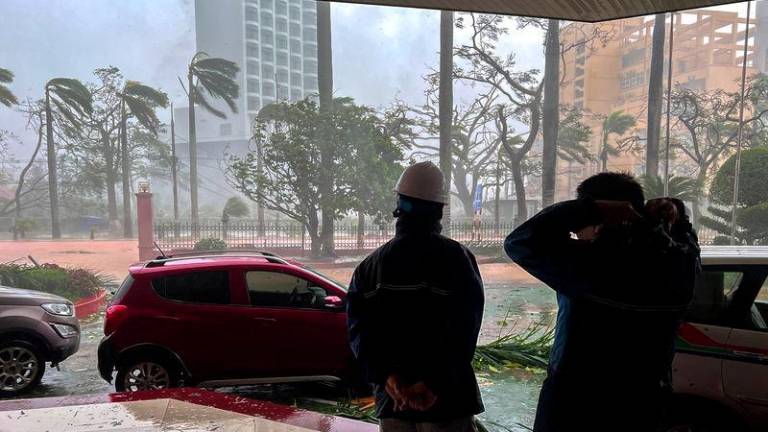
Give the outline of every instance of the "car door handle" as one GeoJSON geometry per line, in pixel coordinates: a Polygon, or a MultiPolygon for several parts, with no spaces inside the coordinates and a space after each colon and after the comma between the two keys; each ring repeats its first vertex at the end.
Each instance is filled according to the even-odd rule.
{"type": "Polygon", "coordinates": [[[276,319],[272,318],[253,317],[252,320],[263,323],[267,324],[268,323],[276,323],[277,321],[276,319]]]}

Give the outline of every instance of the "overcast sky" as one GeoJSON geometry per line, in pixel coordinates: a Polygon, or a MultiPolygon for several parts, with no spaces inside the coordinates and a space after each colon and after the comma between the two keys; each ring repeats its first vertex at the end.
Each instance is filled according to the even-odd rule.
{"type": "MultiPolygon", "coordinates": [[[[1,0],[0,11],[3,23],[0,30],[0,66],[11,70],[17,75],[10,88],[21,99],[41,97],[43,84],[52,77],[73,77],[92,82],[94,68],[113,65],[121,69],[125,77],[164,89],[179,106],[186,105],[177,78],[184,70],[195,49],[194,26],[194,2],[190,0],[1,0]]],[[[336,95],[352,96],[360,103],[384,107],[398,97],[412,104],[423,101],[424,84],[421,77],[437,65],[439,44],[439,11],[343,4],[332,4],[333,34],[334,86],[336,95]]],[[[522,67],[541,67],[541,35],[535,31],[525,31],[503,43],[516,51],[522,67]]],[[[32,147],[30,135],[24,131],[24,116],[7,109],[0,109],[0,129],[6,129],[22,137],[26,148],[32,147]]],[[[22,156],[27,149],[15,149],[16,156],[22,156]]]]}
{"type": "MultiPolygon", "coordinates": [[[[195,51],[194,24],[194,1],[188,0],[0,0],[0,41],[0,66],[12,70],[17,76],[10,89],[21,99],[41,97],[43,84],[52,77],[73,77],[92,82],[94,68],[112,65],[121,69],[126,77],[161,88],[180,106],[186,105],[176,77],[183,74],[187,63],[195,51]]],[[[336,94],[354,97],[358,102],[375,106],[386,106],[396,98],[415,104],[423,101],[424,84],[421,77],[437,65],[439,44],[439,11],[344,4],[332,4],[334,84],[336,94]]],[[[515,52],[520,68],[542,68],[543,62],[540,31],[530,29],[514,32],[499,45],[515,52]]],[[[24,146],[13,151],[22,157],[33,143],[30,134],[26,133],[23,115],[2,107],[0,111],[0,129],[9,130],[22,138],[24,146]]],[[[460,89],[457,93],[459,99],[469,91],[460,89]]]]}

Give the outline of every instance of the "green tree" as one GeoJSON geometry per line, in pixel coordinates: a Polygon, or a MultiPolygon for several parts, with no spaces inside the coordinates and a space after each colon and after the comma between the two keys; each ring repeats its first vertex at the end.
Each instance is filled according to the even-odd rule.
{"type": "MultiPolygon", "coordinates": [[[[746,150],[742,154],[739,178],[739,192],[736,217],[737,226],[736,235],[737,241],[747,244],[768,244],[768,184],[764,180],[764,176],[768,169],[768,147],[758,147],[746,150]]],[[[700,220],[701,224],[710,228],[726,236],[730,236],[731,230],[731,207],[733,198],[736,155],[729,158],[721,167],[716,174],[710,188],[710,197],[713,204],[707,209],[711,216],[703,216],[700,220]]]]}
{"type": "Polygon", "coordinates": [[[133,236],[131,210],[131,190],[130,186],[131,172],[131,157],[128,142],[128,121],[129,117],[135,118],[138,124],[145,128],[152,134],[157,134],[160,123],[155,111],[158,107],[167,108],[169,99],[165,93],[135,81],[128,80],[117,94],[120,105],[120,135],[123,206],[123,236],[129,238],[133,236]]]}
{"type": "Polygon", "coordinates": [[[376,217],[387,204],[381,204],[380,197],[391,196],[392,179],[403,168],[396,164],[400,154],[388,130],[393,131],[386,120],[379,117],[370,108],[357,106],[349,98],[337,98],[334,102],[334,111],[327,125],[329,117],[320,111],[318,104],[309,99],[293,103],[282,102],[270,105],[261,110],[254,127],[254,141],[258,149],[242,157],[230,156],[227,168],[227,180],[237,190],[253,201],[263,203],[266,208],[277,211],[302,224],[309,234],[312,254],[316,256],[321,254],[320,216],[324,207],[333,209],[334,218],[342,217],[352,211],[367,213],[376,217]],[[335,178],[333,190],[328,194],[319,193],[322,180],[319,165],[325,132],[329,127],[335,131],[332,171],[335,178]]]}
{"type": "Polygon", "coordinates": [[[631,115],[623,113],[622,109],[611,113],[602,121],[602,143],[598,158],[601,162],[601,169],[603,172],[607,171],[609,156],[618,156],[618,150],[610,144],[609,139],[610,135],[614,134],[621,135],[625,134],[629,129],[635,126],[636,122],[635,118],[631,115]]]}
{"type": "Polygon", "coordinates": [[[644,190],[646,199],[650,199],[664,197],[672,197],[677,198],[683,201],[692,202],[698,199],[702,188],[697,179],[689,177],[670,175],[669,182],[669,189],[666,195],[664,192],[664,179],[659,175],[649,176],[645,175],[639,178],[644,190]]]}
{"type": "Polygon", "coordinates": [[[54,138],[54,124],[56,120],[54,112],[73,127],[79,127],[84,119],[92,110],[92,97],[90,92],[79,80],[66,78],[53,78],[46,83],[44,89],[44,104],[47,146],[48,178],[52,236],[55,240],[61,237],[61,231],[59,211],[57,172],[57,150],[54,138]]]}
{"type": "Polygon", "coordinates": [[[222,220],[228,221],[230,217],[245,217],[249,215],[249,209],[245,202],[239,197],[234,196],[229,198],[226,202],[224,207],[222,211],[222,220]]]}
{"type": "Polygon", "coordinates": [[[9,69],[0,68],[0,103],[8,107],[13,105],[18,104],[17,98],[5,84],[9,84],[13,81],[14,75],[9,69]]]}
{"type": "Polygon", "coordinates": [[[185,90],[188,96],[189,133],[188,134],[191,218],[194,225],[199,221],[198,197],[197,150],[195,112],[195,105],[201,106],[207,111],[220,118],[226,118],[226,114],[212,105],[210,98],[222,100],[233,113],[237,112],[236,100],[239,94],[239,86],[236,80],[239,69],[236,63],[222,58],[210,57],[205,52],[197,52],[193,57],[188,67],[187,74],[187,86],[185,90]]]}

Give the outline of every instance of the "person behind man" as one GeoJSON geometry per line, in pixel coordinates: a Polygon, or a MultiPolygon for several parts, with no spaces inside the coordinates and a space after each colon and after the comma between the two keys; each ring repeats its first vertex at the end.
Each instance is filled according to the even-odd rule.
{"type": "Polygon", "coordinates": [[[385,432],[460,432],[475,431],[473,416],[484,410],[472,363],[482,319],[484,299],[482,280],[474,257],[470,251],[457,242],[440,235],[443,207],[448,198],[444,190],[442,172],[431,161],[413,164],[403,172],[395,189],[398,195],[397,207],[393,214],[397,219],[395,237],[366,258],[355,270],[349,287],[347,307],[350,345],[367,379],[373,386],[380,429],[385,432]]]}
{"type": "Polygon", "coordinates": [[[547,375],[541,390],[534,427],[535,432],[562,431],[653,431],[658,427],[670,389],[670,371],[676,335],[682,315],[692,299],[695,279],[700,267],[698,242],[681,202],[673,199],[651,200],[646,208],[642,187],[628,174],[602,173],[586,179],[578,188],[576,200],[559,203],[545,209],[512,232],[505,241],[505,252],[521,267],[556,291],[558,304],[556,330],[547,375]]]}

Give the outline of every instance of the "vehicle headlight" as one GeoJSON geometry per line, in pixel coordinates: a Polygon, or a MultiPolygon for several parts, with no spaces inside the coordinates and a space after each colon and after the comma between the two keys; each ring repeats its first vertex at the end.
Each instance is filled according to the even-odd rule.
{"type": "Polygon", "coordinates": [[[78,329],[75,327],[70,325],[54,323],[51,323],[51,325],[61,337],[66,338],[72,337],[78,335],[78,329]]]}
{"type": "Polygon", "coordinates": [[[48,304],[42,304],[41,307],[47,312],[53,315],[64,316],[74,316],[74,308],[71,304],[65,303],[50,303],[48,304]]]}

